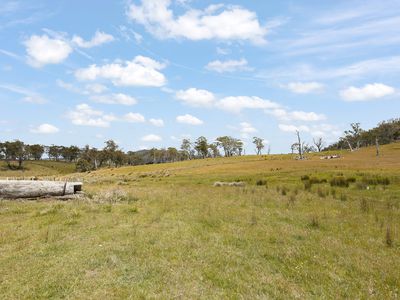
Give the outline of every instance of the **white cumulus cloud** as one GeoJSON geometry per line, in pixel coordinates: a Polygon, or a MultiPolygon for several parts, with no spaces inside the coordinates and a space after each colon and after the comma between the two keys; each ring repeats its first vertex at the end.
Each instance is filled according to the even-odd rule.
{"type": "Polygon", "coordinates": [[[295,93],[302,94],[304,94],[316,92],[320,92],[324,89],[324,85],[320,83],[316,82],[292,82],[285,86],[285,87],[291,91],[295,93]]]}
{"type": "Polygon", "coordinates": [[[362,87],[358,88],[352,86],[340,91],[340,96],[346,101],[365,101],[378,99],[386,96],[394,94],[395,90],[394,88],[381,83],[374,83],[372,84],[367,84],[362,87]]]}
{"type": "Polygon", "coordinates": [[[244,109],[271,109],[278,108],[281,106],[274,102],[257,97],[243,96],[229,96],[231,97],[226,97],[219,100],[216,104],[217,107],[224,110],[235,113],[240,113],[244,109]]]}
{"type": "Polygon", "coordinates": [[[148,134],[150,135],[143,136],[141,140],[145,142],[157,142],[162,141],[162,138],[160,136],[153,134],[148,134]]]}
{"type": "Polygon", "coordinates": [[[164,121],[162,119],[158,119],[153,118],[149,119],[149,122],[154,126],[159,127],[163,127],[164,125],[164,121]]]}
{"type": "Polygon", "coordinates": [[[241,122],[240,125],[240,129],[241,137],[245,139],[249,138],[250,136],[250,134],[257,132],[257,129],[253,127],[253,125],[247,122],[241,122]]]}
{"type": "Polygon", "coordinates": [[[294,111],[288,111],[282,108],[277,108],[279,109],[267,110],[265,112],[274,116],[280,120],[289,121],[318,121],[325,120],[326,116],[323,114],[318,114],[314,112],[294,111]]]}
{"type": "Polygon", "coordinates": [[[206,107],[210,106],[214,103],[215,99],[215,98],[214,94],[206,90],[193,88],[190,88],[186,90],[179,90],[176,94],[176,98],[182,101],[182,102],[191,106],[200,107],[206,107]]]}
{"type": "Polygon", "coordinates": [[[111,114],[106,114],[103,112],[98,110],[94,110],[93,108],[86,104],[80,104],[75,107],[75,110],[70,111],[67,116],[71,121],[74,125],[84,126],[103,127],[109,127],[111,122],[116,120],[115,116],[111,114]]]}
{"type": "Polygon", "coordinates": [[[95,95],[90,97],[91,100],[95,102],[109,104],[117,104],[129,106],[137,103],[137,100],[133,97],[120,93],[116,93],[118,94],[102,95],[95,95]]]}
{"type": "Polygon", "coordinates": [[[61,39],[51,38],[47,35],[32,35],[30,38],[24,41],[24,45],[26,46],[26,51],[28,55],[28,63],[35,67],[41,67],[47,64],[56,64],[60,63],[66,59],[70,54],[73,50],[69,43],[61,39]]]}
{"type": "Polygon", "coordinates": [[[142,56],[136,56],[133,60],[122,62],[115,62],[111,64],[107,64],[102,66],[98,66],[94,64],[86,68],[78,69],[75,73],[76,79],[83,81],[93,81],[99,79],[106,79],[111,80],[112,83],[117,86],[147,86],[160,87],[166,84],[166,77],[159,71],[163,69],[165,65],[150,58],[142,56]]]}
{"type": "Polygon", "coordinates": [[[176,120],[177,122],[191,125],[202,125],[203,123],[203,121],[189,114],[184,114],[186,115],[181,115],[176,117],[176,120]]]}
{"type": "Polygon", "coordinates": [[[281,131],[288,132],[297,132],[295,131],[304,132],[309,132],[310,130],[311,129],[307,126],[303,125],[299,126],[284,124],[279,124],[278,126],[281,131]]]}
{"type": "Polygon", "coordinates": [[[138,113],[134,113],[130,112],[125,115],[124,114],[123,120],[127,121],[125,122],[136,123],[141,123],[145,122],[145,118],[142,114],[138,113]]]}
{"type": "Polygon", "coordinates": [[[217,73],[232,72],[246,70],[250,70],[249,66],[248,68],[248,63],[246,59],[241,59],[239,60],[232,60],[222,61],[218,60],[212,61],[207,64],[205,68],[212,71],[219,72],[217,73]]]}
{"type": "Polygon", "coordinates": [[[85,86],[87,93],[91,93],[100,94],[108,90],[109,89],[105,86],[101,84],[95,83],[91,84],[89,84],[85,86]]]}
{"type": "Polygon", "coordinates": [[[43,134],[53,134],[59,132],[59,130],[56,126],[46,123],[44,123],[35,128],[33,128],[30,130],[32,133],[43,134]]]}
{"type": "Polygon", "coordinates": [[[172,38],[183,38],[191,40],[207,40],[214,39],[227,41],[231,40],[248,41],[257,44],[261,44],[265,43],[265,37],[267,33],[267,28],[261,25],[255,12],[246,9],[239,6],[210,5],[205,10],[189,9],[179,16],[174,16],[174,11],[170,8],[171,4],[171,0],[142,0],[141,5],[130,4],[127,14],[130,19],[144,26],[146,30],[161,39],[172,38]]]}
{"type": "Polygon", "coordinates": [[[97,30],[95,34],[90,41],[86,41],[81,38],[80,36],[74,35],[72,39],[72,43],[76,44],[78,47],[83,48],[90,48],[101,45],[102,44],[110,42],[114,40],[114,37],[111,35],[97,30]]]}

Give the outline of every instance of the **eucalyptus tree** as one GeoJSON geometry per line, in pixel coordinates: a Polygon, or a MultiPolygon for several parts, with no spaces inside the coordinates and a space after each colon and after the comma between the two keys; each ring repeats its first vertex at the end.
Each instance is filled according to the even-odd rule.
{"type": "Polygon", "coordinates": [[[257,155],[261,155],[261,152],[264,147],[265,147],[264,142],[264,140],[258,137],[253,137],[253,144],[255,144],[256,150],[257,155]]]}
{"type": "Polygon", "coordinates": [[[180,149],[185,152],[185,153],[190,161],[191,157],[192,159],[192,144],[189,139],[183,139],[182,142],[180,149]]]}
{"type": "Polygon", "coordinates": [[[206,158],[208,155],[208,143],[207,139],[203,136],[201,136],[196,140],[194,149],[197,151],[199,157],[200,156],[202,158],[206,158]]]}

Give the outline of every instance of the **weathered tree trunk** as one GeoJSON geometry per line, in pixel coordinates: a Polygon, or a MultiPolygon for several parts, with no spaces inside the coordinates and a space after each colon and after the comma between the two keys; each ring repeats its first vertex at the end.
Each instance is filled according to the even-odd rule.
{"type": "Polygon", "coordinates": [[[81,191],[82,187],[82,183],[78,182],[47,181],[19,180],[0,180],[0,198],[34,198],[48,196],[60,196],[71,195],[81,191]]]}
{"type": "Polygon", "coordinates": [[[378,158],[379,154],[379,143],[378,138],[377,136],[375,140],[376,148],[376,155],[378,158]]]}
{"type": "Polygon", "coordinates": [[[351,152],[353,152],[353,149],[349,141],[348,140],[347,138],[346,141],[349,147],[351,152]]]}
{"type": "Polygon", "coordinates": [[[300,135],[299,131],[296,131],[297,136],[298,140],[298,145],[299,159],[301,159],[302,161],[303,157],[303,151],[301,142],[300,135]]]}

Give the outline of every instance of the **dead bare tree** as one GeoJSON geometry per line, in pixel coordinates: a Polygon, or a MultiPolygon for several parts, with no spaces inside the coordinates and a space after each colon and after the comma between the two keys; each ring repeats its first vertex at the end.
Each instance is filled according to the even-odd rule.
{"type": "Polygon", "coordinates": [[[378,137],[375,138],[376,152],[376,156],[378,157],[380,153],[379,152],[379,142],[378,137]]]}
{"type": "Polygon", "coordinates": [[[345,138],[343,138],[347,143],[351,152],[355,151],[354,150],[351,145],[351,144],[346,136],[345,138]]]}
{"type": "Polygon", "coordinates": [[[313,142],[319,153],[320,152],[321,152],[325,145],[325,142],[324,142],[322,137],[320,137],[316,139],[313,139],[313,142]]]}
{"type": "Polygon", "coordinates": [[[300,136],[300,133],[297,129],[296,131],[297,138],[298,140],[298,144],[297,149],[299,154],[299,158],[300,160],[304,159],[303,152],[303,147],[300,136]]]}

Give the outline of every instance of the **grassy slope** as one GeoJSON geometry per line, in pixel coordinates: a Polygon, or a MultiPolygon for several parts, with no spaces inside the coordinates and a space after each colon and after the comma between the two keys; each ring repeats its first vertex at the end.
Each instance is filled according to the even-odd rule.
{"type": "Polygon", "coordinates": [[[0,179],[6,177],[31,177],[35,176],[39,177],[58,176],[62,175],[69,174],[75,171],[75,164],[73,163],[62,162],[48,161],[28,161],[24,162],[24,170],[9,170],[5,162],[0,160],[0,179]]]}
{"type": "Polygon", "coordinates": [[[88,199],[67,202],[45,201],[0,201],[0,293],[3,298],[26,298],[60,297],[81,298],[133,298],[146,297],[219,298],[223,297],[274,298],[393,298],[399,297],[400,267],[400,144],[382,146],[382,156],[377,159],[372,148],[353,153],[345,153],[341,160],[321,161],[316,156],[307,161],[294,161],[288,156],[226,158],[102,170],[82,175],[89,195],[88,199]],[[305,191],[300,176],[307,174],[328,180],[339,173],[357,180],[348,187],[330,187],[328,183],[312,185],[311,191],[305,191]],[[391,179],[390,186],[370,185],[368,189],[361,185],[362,179],[377,175],[391,179]],[[212,182],[217,181],[244,180],[247,184],[246,188],[213,187],[212,182]],[[260,179],[268,180],[268,187],[254,185],[260,179]],[[386,246],[388,229],[394,244],[390,247],[386,246]]]}

